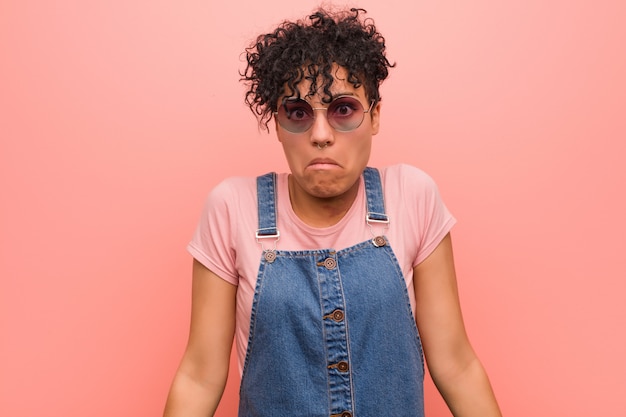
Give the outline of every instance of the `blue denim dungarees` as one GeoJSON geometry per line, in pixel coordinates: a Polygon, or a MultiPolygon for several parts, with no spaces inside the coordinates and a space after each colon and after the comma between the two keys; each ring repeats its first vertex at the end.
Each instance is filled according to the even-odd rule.
{"type": "MultiPolygon", "coordinates": [[[[250,333],[240,391],[239,417],[383,417],[423,417],[423,386],[424,368],[421,344],[411,309],[405,281],[397,260],[385,237],[380,236],[339,251],[328,249],[298,251],[264,250],[259,269],[251,314],[250,333]]],[[[257,178],[259,223],[258,240],[273,236],[274,245],[279,235],[276,225],[275,174],[271,173],[257,178]]],[[[379,171],[366,167],[364,174],[368,223],[387,223],[379,171]]]]}

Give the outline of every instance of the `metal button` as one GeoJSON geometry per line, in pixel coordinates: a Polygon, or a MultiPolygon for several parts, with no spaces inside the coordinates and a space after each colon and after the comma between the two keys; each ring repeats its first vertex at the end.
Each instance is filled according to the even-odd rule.
{"type": "Polygon", "coordinates": [[[326,258],[324,262],[324,266],[329,270],[331,270],[335,268],[337,264],[336,260],[332,258],[326,258]]]}
{"type": "Polygon", "coordinates": [[[328,366],[329,369],[333,369],[335,368],[341,372],[346,372],[349,370],[349,366],[348,362],[344,361],[341,361],[339,362],[328,366]]]}
{"type": "Polygon", "coordinates": [[[375,247],[381,247],[386,245],[386,239],[382,236],[378,236],[371,240],[375,247]]]}
{"type": "Polygon", "coordinates": [[[343,311],[339,310],[335,310],[332,314],[332,319],[337,322],[339,322],[343,320],[344,319],[344,315],[343,311]]]}
{"type": "Polygon", "coordinates": [[[329,417],[352,417],[352,413],[348,412],[349,411],[345,411],[340,414],[333,414],[329,417]]]}
{"type": "Polygon", "coordinates": [[[340,322],[344,319],[345,315],[343,311],[339,309],[335,310],[329,314],[326,315],[322,318],[327,319],[331,319],[337,322],[340,322]]]}
{"type": "Polygon", "coordinates": [[[276,257],[276,255],[274,251],[266,251],[264,255],[265,260],[269,263],[273,263],[275,261],[276,257]]]}

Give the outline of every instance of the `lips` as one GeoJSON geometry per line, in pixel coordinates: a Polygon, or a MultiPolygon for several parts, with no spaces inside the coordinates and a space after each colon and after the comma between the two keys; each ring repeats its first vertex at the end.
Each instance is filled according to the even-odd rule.
{"type": "Polygon", "coordinates": [[[339,166],[339,165],[335,160],[328,158],[317,158],[313,160],[308,164],[309,167],[317,165],[332,165],[339,166]]]}

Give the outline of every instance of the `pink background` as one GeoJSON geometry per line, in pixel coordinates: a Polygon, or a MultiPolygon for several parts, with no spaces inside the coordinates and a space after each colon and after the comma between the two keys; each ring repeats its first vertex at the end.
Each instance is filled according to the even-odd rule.
{"type": "MultiPolygon", "coordinates": [[[[258,132],[252,115],[242,102],[244,89],[238,82],[241,51],[256,34],[269,29],[284,17],[302,17],[316,6],[313,1],[159,1],[3,0],[0,5],[0,416],[158,416],[186,341],[189,315],[191,258],[185,251],[207,191],[226,175],[252,175],[286,168],[275,136],[258,132]]],[[[463,307],[472,342],[487,367],[505,416],[626,416],[626,254],[626,167],[626,8],[622,1],[448,1],[364,0],[350,3],[366,8],[388,40],[390,58],[399,64],[383,87],[382,132],[376,137],[371,165],[411,162],[432,174],[459,223],[453,233],[463,307]]],[[[218,415],[232,416],[236,407],[237,381],[234,371],[218,415]]],[[[431,384],[427,384],[427,410],[430,416],[450,416],[431,384]]]]}

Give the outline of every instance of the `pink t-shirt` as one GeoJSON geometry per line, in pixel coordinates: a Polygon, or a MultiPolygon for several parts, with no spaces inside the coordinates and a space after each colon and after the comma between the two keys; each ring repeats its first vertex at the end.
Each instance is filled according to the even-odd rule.
{"type": "MultiPolygon", "coordinates": [[[[365,221],[366,206],[363,177],[354,204],[343,218],[336,224],[327,228],[315,228],[303,223],[292,210],[288,189],[288,174],[282,173],[277,175],[277,226],[280,233],[279,241],[264,238],[261,242],[266,250],[273,248],[275,242],[277,250],[310,250],[332,248],[336,250],[347,248],[382,234],[386,236],[400,264],[406,283],[413,311],[415,311],[415,300],[413,288],[413,268],[424,260],[436,247],[454,225],[455,220],[445,206],[432,179],[422,171],[409,165],[395,165],[380,170],[387,214],[390,220],[388,225],[369,226],[365,221]]],[[[210,270],[231,284],[238,285],[235,339],[241,373],[248,342],[250,316],[258,271],[263,249],[254,236],[258,228],[256,177],[233,177],[225,180],[214,188],[207,198],[199,223],[188,248],[191,255],[210,270]]]]}

